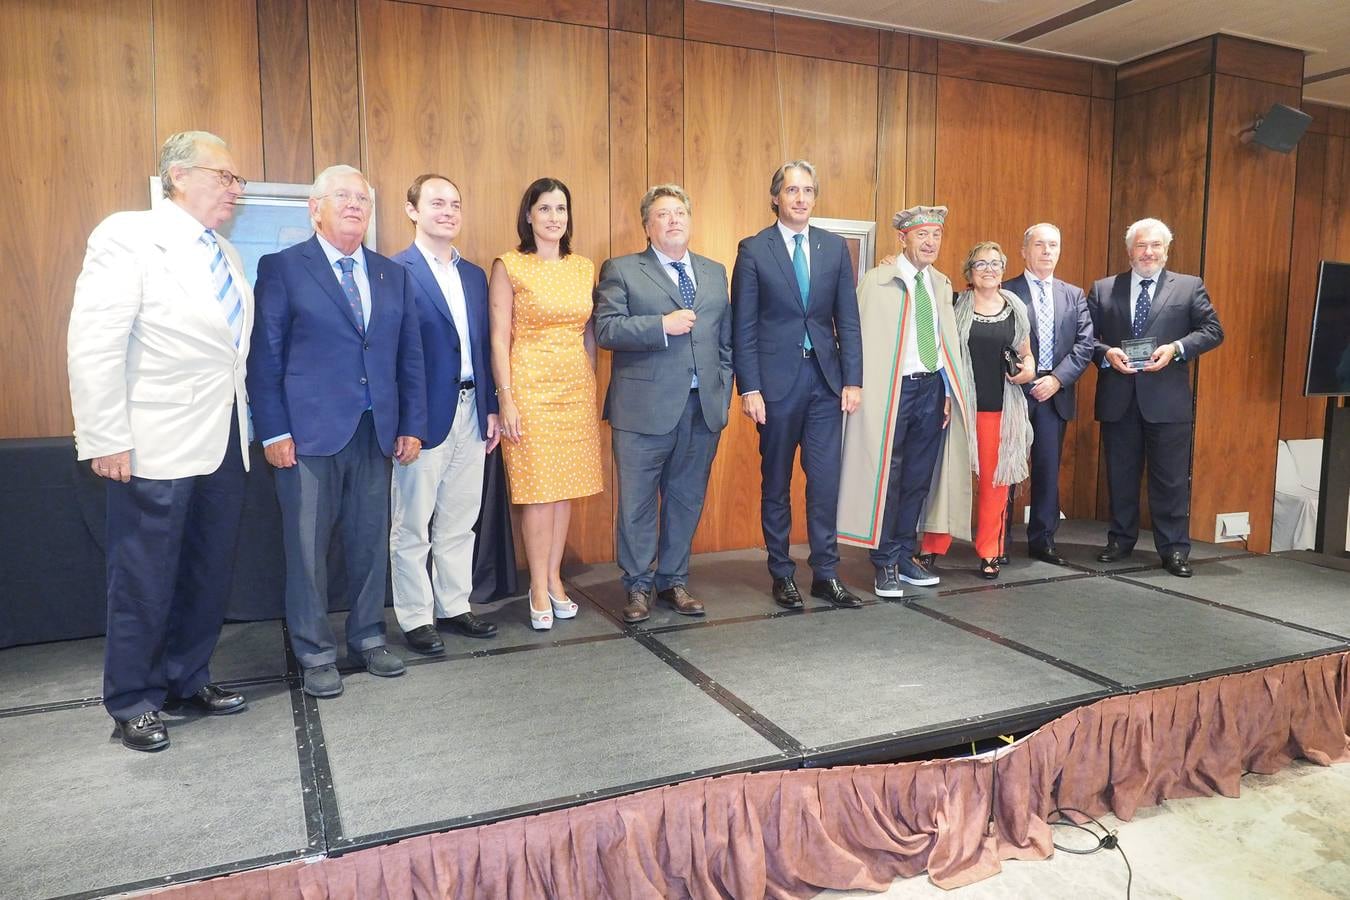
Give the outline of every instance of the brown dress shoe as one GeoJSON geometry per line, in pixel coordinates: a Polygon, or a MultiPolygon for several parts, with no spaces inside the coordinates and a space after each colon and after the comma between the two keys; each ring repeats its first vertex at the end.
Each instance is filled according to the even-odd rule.
{"type": "Polygon", "coordinates": [[[669,588],[658,593],[658,598],[672,608],[679,614],[689,616],[703,616],[705,612],[703,603],[689,594],[684,585],[674,585],[669,588]]]}
{"type": "Polygon", "coordinates": [[[650,594],[645,591],[635,589],[628,592],[628,602],[622,613],[623,620],[627,623],[633,624],[648,620],[650,613],[650,594]]]}

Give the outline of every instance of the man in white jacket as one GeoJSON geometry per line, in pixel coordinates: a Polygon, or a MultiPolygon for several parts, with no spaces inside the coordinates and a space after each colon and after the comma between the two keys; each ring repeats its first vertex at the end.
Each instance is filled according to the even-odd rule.
{"type": "Polygon", "coordinates": [[[166,201],[150,211],[117,212],[94,228],[76,287],[68,335],[68,364],[77,455],[108,481],[107,554],[108,615],[103,700],[125,747],[158,751],[170,743],[159,711],[184,704],[207,714],[234,713],[245,707],[245,697],[210,683],[208,664],[220,633],[229,593],[248,462],[245,375],[254,304],[238,253],[214,230],[229,220],[245,185],[223,140],[204,131],[173,134],[161,149],[159,171],[166,201]]]}

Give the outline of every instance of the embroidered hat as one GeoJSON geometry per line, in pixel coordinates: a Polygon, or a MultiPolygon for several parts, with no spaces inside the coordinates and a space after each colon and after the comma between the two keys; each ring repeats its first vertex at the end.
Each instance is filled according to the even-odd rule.
{"type": "Polygon", "coordinates": [[[924,225],[944,225],[948,210],[947,206],[928,206],[918,205],[896,213],[892,220],[893,227],[900,231],[906,231],[924,225]]]}

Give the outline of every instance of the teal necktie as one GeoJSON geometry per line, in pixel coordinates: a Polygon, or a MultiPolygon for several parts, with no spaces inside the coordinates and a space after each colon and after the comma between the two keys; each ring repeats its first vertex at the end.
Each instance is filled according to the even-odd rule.
{"type": "MultiPolygon", "coordinates": [[[[809,273],[808,264],[804,247],[804,234],[795,234],[794,239],[795,244],[793,256],[793,264],[803,309],[807,309],[809,296],[809,273]]],[[[805,350],[812,350],[812,345],[808,332],[804,338],[803,346],[805,350]]]]}

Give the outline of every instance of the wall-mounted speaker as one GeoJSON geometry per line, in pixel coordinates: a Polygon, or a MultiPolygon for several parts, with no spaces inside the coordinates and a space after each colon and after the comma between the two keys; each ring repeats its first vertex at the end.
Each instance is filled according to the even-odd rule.
{"type": "Polygon", "coordinates": [[[1267,113],[1257,118],[1254,124],[1242,133],[1242,143],[1252,142],[1283,153],[1288,153],[1293,150],[1311,123],[1312,116],[1302,111],[1280,103],[1275,103],[1267,113]]]}

